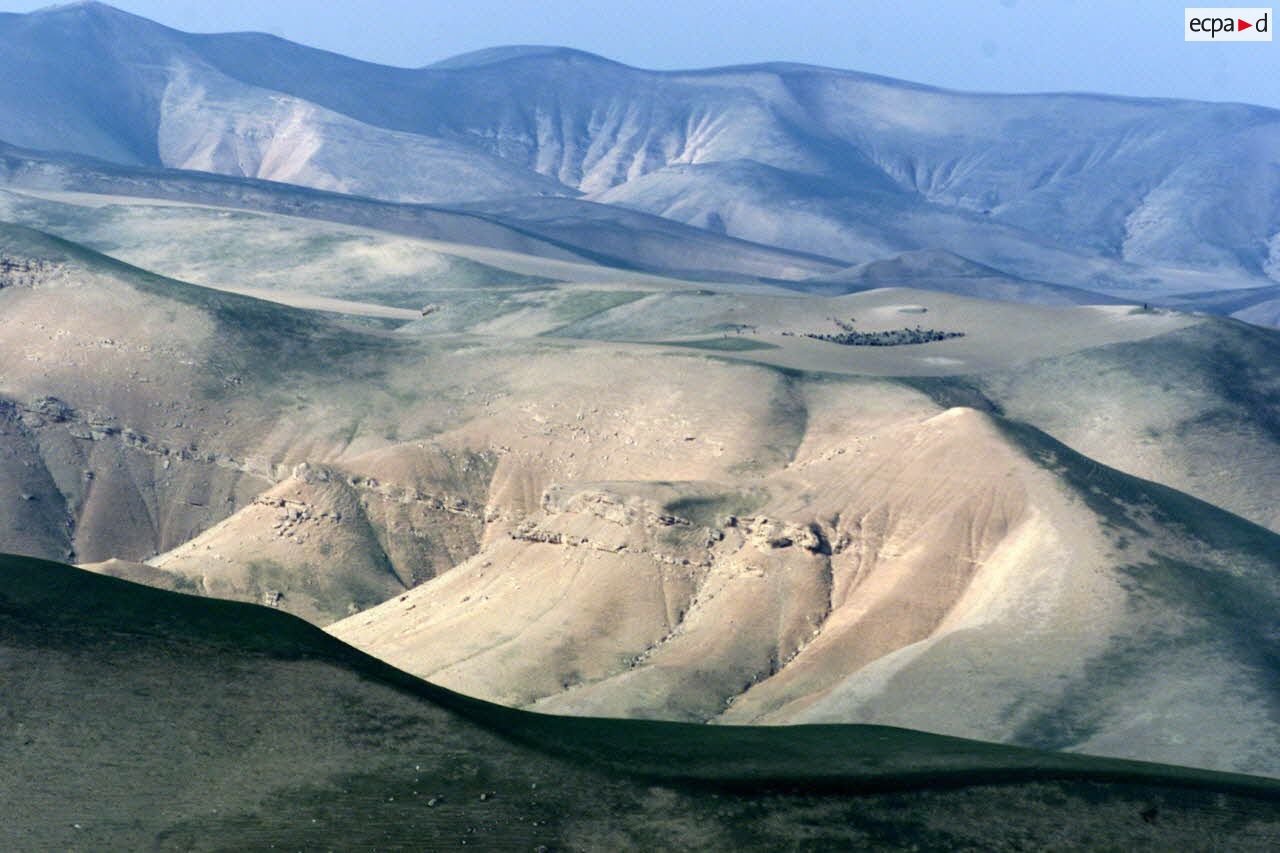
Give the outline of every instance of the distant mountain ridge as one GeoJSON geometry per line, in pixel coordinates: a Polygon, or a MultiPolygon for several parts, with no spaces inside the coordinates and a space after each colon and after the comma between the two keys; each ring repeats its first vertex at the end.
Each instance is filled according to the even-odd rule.
{"type": "Polygon", "coordinates": [[[1079,94],[1002,95],[955,92],[856,72],[782,63],[687,71],[649,71],[569,48],[519,46],[482,50],[413,70],[375,65],[257,33],[187,34],[92,1],[21,15],[0,15],[0,140],[28,148],[90,155],[121,164],[179,168],[264,179],[392,201],[452,204],[573,196],[652,214],[740,239],[854,264],[937,247],[1021,277],[1136,299],[1177,293],[1267,286],[1280,276],[1280,112],[1256,106],[1079,94]]]}
{"type": "Polygon", "coordinates": [[[263,211],[370,227],[385,232],[515,251],[555,259],[586,259],[603,266],[727,281],[757,278],[797,279],[840,268],[840,262],[741,240],[644,213],[576,199],[539,198],[449,207],[396,203],[271,181],[160,167],[118,165],[89,157],[16,148],[0,141],[0,185],[19,191],[62,191],[145,198],[263,211]]]}

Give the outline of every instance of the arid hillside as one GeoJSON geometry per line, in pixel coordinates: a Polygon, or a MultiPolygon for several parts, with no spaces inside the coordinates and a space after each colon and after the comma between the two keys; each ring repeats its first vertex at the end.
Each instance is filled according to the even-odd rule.
{"type": "MultiPolygon", "coordinates": [[[[1194,315],[1124,306],[1033,306],[891,287],[830,298],[753,285],[693,285],[672,279],[612,277],[470,282],[429,311],[377,317],[378,278],[464,256],[406,239],[361,250],[397,262],[348,291],[258,288],[252,298],[216,276],[201,287],[161,276],[26,228],[3,232],[12,283],[0,291],[7,363],[40,366],[3,374],[12,491],[5,547],[176,590],[270,605],[302,616],[395,665],[471,695],[556,712],[718,722],[876,721],[1015,743],[1276,774],[1274,674],[1274,479],[1258,475],[1276,441],[1269,426],[1276,379],[1264,369],[1230,372],[1231,359],[1257,365],[1275,333],[1194,315]],[[1079,428],[1081,407],[1108,418],[1104,445],[1079,428]]],[[[315,236],[305,224],[273,236],[282,252],[315,236]]],[[[485,255],[519,277],[544,262],[485,255]]]]}

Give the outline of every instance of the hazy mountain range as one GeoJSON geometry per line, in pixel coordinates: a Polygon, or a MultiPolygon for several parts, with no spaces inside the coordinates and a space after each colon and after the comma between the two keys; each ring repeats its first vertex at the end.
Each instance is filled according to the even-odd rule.
{"type": "MultiPolygon", "coordinates": [[[[568,48],[514,47],[481,51],[415,70],[378,66],[259,34],[188,35],[97,3],[77,3],[27,15],[0,15],[0,141],[30,149],[86,155],[117,164],[208,171],[400,202],[459,204],[568,232],[593,227],[600,213],[565,201],[577,199],[655,215],[704,230],[851,265],[922,249],[943,249],[1020,277],[1145,300],[1188,292],[1271,286],[1280,274],[1280,112],[1254,106],[1085,95],[994,95],[953,92],[859,73],[783,63],[681,72],[648,72],[568,48]]],[[[779,269],[777,277],[802,278],[799,269],[779,269]]]]}

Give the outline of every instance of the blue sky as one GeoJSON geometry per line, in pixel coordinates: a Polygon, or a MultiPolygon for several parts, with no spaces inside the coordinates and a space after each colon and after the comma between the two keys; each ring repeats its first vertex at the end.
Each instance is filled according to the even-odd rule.
{"type": "MultiPolygon", "coordinates": [[[[881,2],[877,0],[793,0],[787,3],[756,0],[454,0],[120,0],[112,5],[181,29],[196,31],[258,30],[365,59],[395,65],[418,66],[465,51],[502,44],[561,44],[596,52],[633,65],[654,68],[687,68],[772,60],[788,60],[855,69],[954,88],[990,91],[1085,91],[1252,102],[1280,108],[1280,41],[1253,44],[1185,43],[1182,36],[1183,4],[1150,0],[970,0],[966,2],[881,2]]],[[[29,11],[48,3],[0,1],[0,11],[29,11]]]]}

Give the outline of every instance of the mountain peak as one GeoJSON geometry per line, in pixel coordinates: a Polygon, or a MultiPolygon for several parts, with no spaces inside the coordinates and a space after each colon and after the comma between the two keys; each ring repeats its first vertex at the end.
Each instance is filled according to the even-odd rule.
{"type": "Polygon", "coordinates": [[[150,19],[95,0],[75,0],[71,2],[50,5],[32,11],[28,14],[34,18],[67,16],[76,15],[82,20],[113,21],[141,23],[154,27],[163,27],[150,19]]]}
{"type": "Polygon", "coordinates": [[[129,14],[117,8],[95,0],[75,0],[71,2],[54,4],[36,9],[31,14],[42,14],[57,13],[82,10],[104,13],[129,14]]]}
{"type": "Polygon", "coordinates": [[[612,65],[622,64],[602,56],[574,48],[552,45],[509,45],[485,48],[460,54],[428,65],[423,68],[447,70],[455,70],[475,68],[503,63],[535,58],[544,59],[582,60],[587,62],[612,65]]]}

